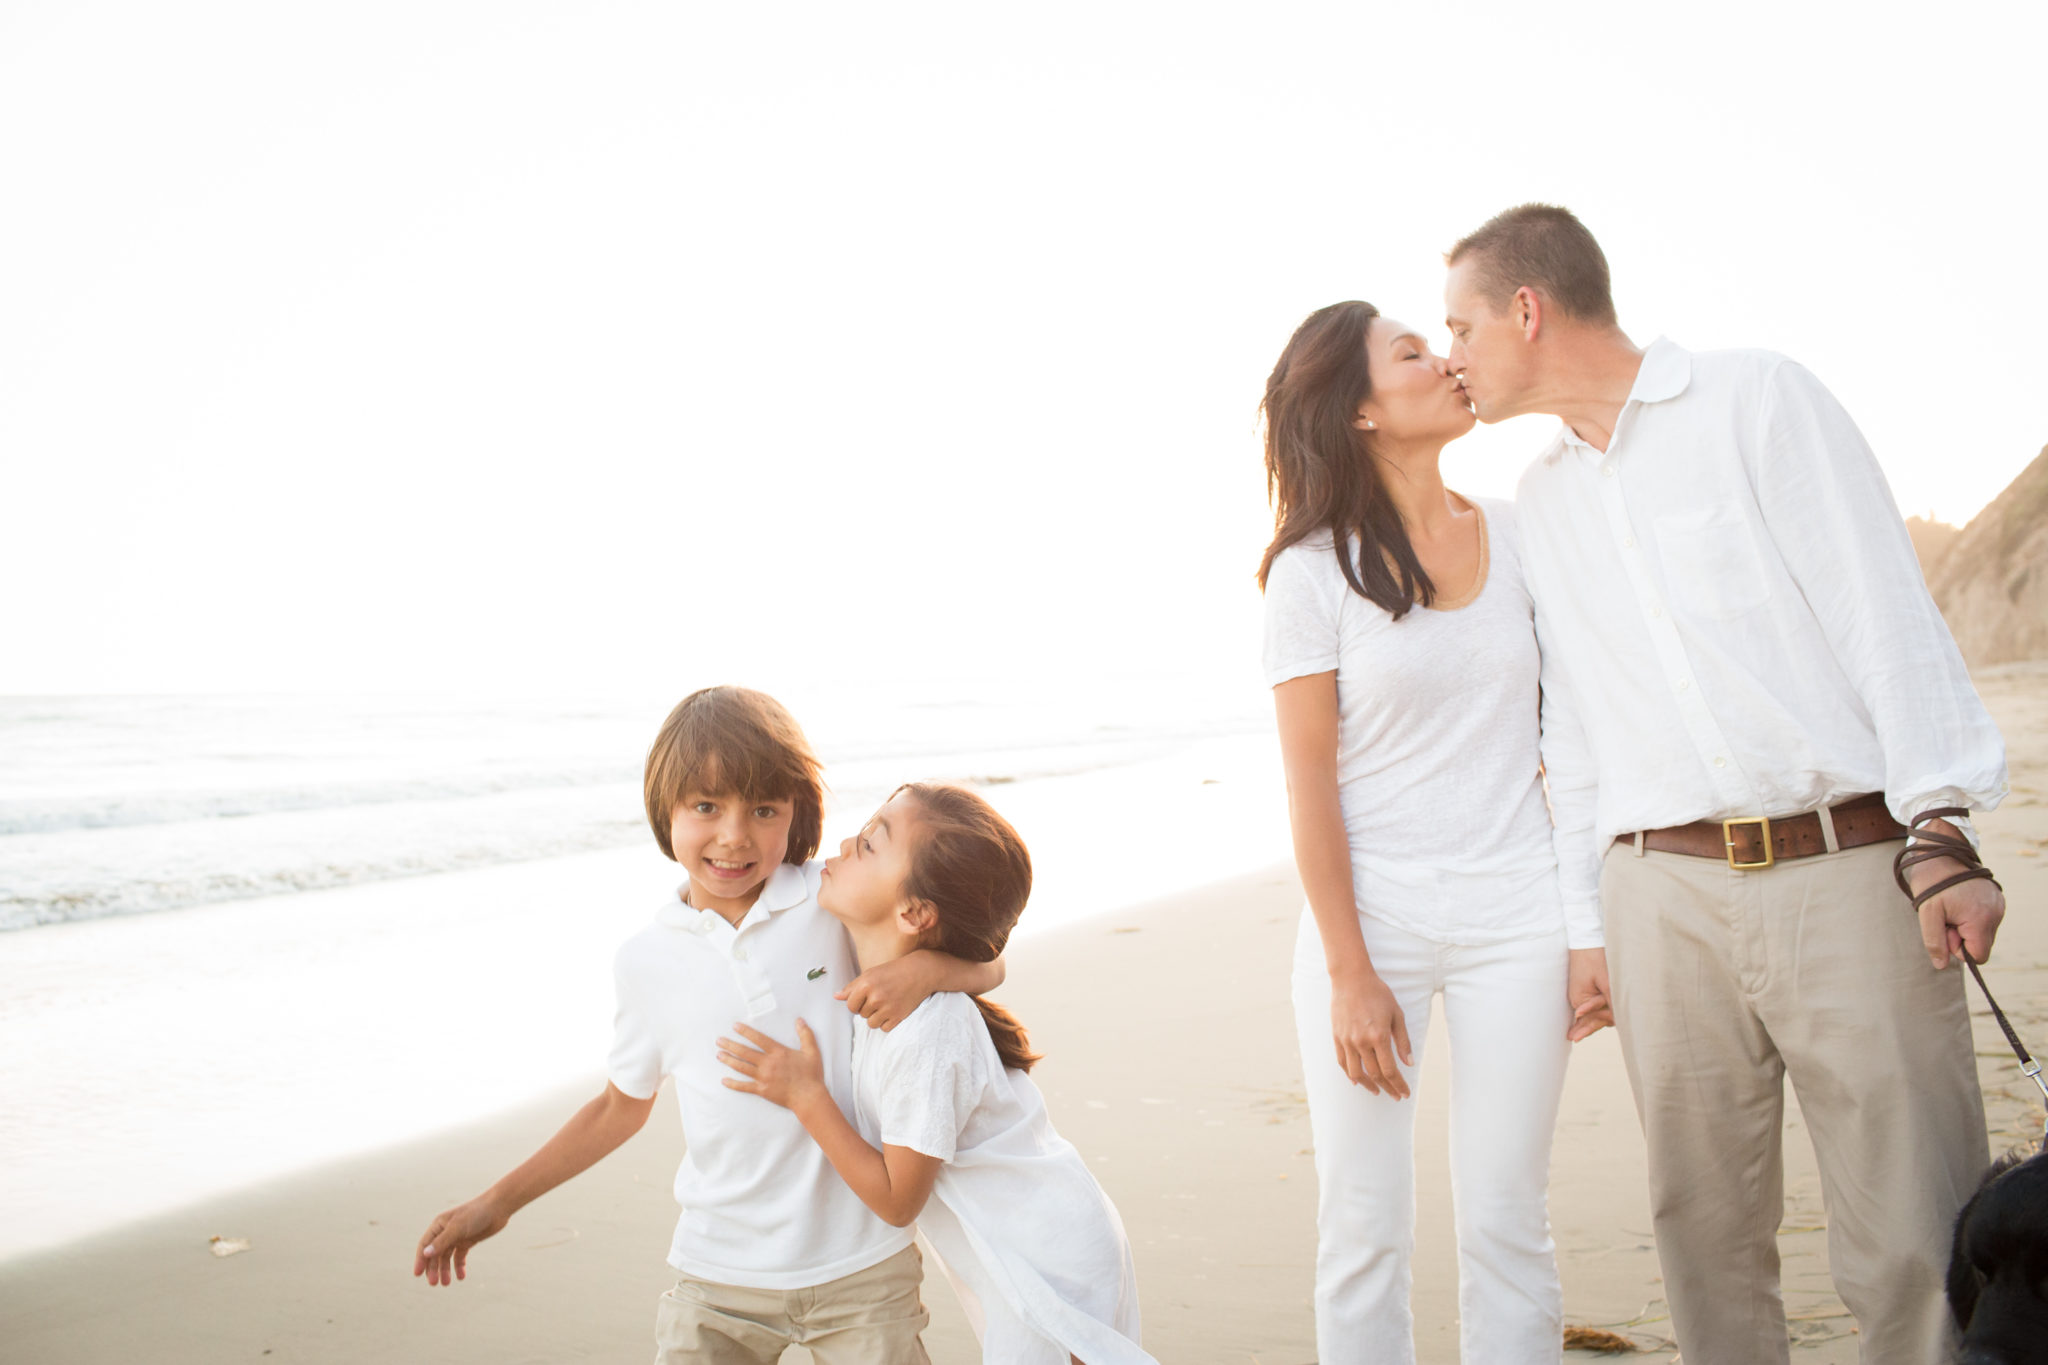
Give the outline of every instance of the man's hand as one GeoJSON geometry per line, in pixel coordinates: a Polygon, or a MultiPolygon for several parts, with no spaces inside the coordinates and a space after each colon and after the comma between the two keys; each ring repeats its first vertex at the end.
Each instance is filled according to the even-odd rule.
{"type": "Polygon", "coordinates": [[[1414,1064],[1403,1014],[1390,988],[1370,969],[1333,975],[1332,1025],[1337,1061],[1349,1078],[1375,1094],[1385,1093],[1397,1100],[1408,1097],[1409,1088],[1394,1059],[1411,1068],[1414,1064]]]}
{"type": "MultiPolygon", "coordinates": [[[[1975,879],[1952,887],[1923,903],[1918,912],[1922,938],[1932,964],[1937,970],[1946,968],[1959,949],[1966,949],[1979,964],[1988,959],[2006,907],[2002,891],[1989,879],[1975,879]]],[[[1909,870],[1908,881],[1916,888],[1965,869],[1963,865],[1951,859],[1932,859],[1909,870]]]]}
{"type": "Polygon", "coordinates": [[[1567,1035],[1569,1041],[1577,1042],[1614,1023],[1604,948],[1570,950],[1569,955],[1567,995],[1574,1014],[1567,1035]]]}
{"type": "MultiPolygon", "coordinates": [[[[1955,885],[1924,902],[1918,910],[1922,939],[1932,965],[1938,970],[1946,968],[1959,949],[1966,949],[1975,961],[1987,961],[2006,908],[2003,892],[1989,879],[1978,878],[1955,885]]],[[[1968,869],[1966,864],[1952,857],[1937,857],[1907,867],[1905,876],[1915,895],[1927,887],[1968,869]]],[[[1928,828],[1960,839],[1960,831],[1946,820],[1928,821],[1928,828]]]]}
{"type": "Polygon", "coordinates": [[[735,1029],[755,1046],[750,1047],[726,1038],[718,1039],[720,1061],[749,1079],[724,1078],[723,1084],[729,1088],[758,1095],[795,1112],[821,1097],[831,1103],[823,1078],[822,1057],[812,1032],[801,1018],[796,1023],[801,1048],[793,1050],[747,1025],[735,1023],[735,1029]]]}
{"type": "Polygon", "coordinates": [[[503,1230],[509,1219],[487,1195],[441,1213],[431,1223],[418,1244],[413,1272],[416,1277],[424,1275],[430,1285],[445,1286],[466,1277],[466,1255],[471,1246],[503,1230]]]}

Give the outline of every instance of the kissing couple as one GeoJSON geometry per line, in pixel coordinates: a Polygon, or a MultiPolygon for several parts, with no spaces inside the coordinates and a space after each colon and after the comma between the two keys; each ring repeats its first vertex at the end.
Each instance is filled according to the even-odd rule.
{"type": "Polygon", "coordinates": [[[1655,1232],[1674,1332],[1686,1365],[1783,1365],[1790,1346],[1779,1280],[1784,1085],[1794,1085],[1821,1171],[1836,1289],[1858,1323],[1864,1365],[1936,1365],[1955,1350],[1942,1290],[1952,1223],[1988,1164],[1988,1143],[1958,954],[1987,958],[2005,908],[1968,818],[2007,792],[2004,746],[1932,601],[1878,461],[1840,403],[1799,363],[1759,349],[1692,353],[1663,337],[1640,347],[1620,328],[1600,245],[1566,209],[1533,203],[1499,213],[1446,254],[1447,355],[1363,301],[1319,309],[1290,338],[1265,387],[1265,462],[1277,520],[1258,575],[1265,594],[1264,666],[1275,696],[1297,862],[1306,893],[1292,982],[1320,1184],[1315,1316],[1322,1363],[1412,1361],[1413,1089],[1429,1015],[1440,994],[1448,1032],[1462,1358],[1471,1365],[1559,1362],[1563,1305],[1545,1204],[1551,1142],[1571,1043],[1614,1024],[1646,1140],[1655,1232]],[[1473,426],[1535,412],[1561,419],[1507,501],[1462,496],[1443,484],[1441,452],[1473,426]]]}

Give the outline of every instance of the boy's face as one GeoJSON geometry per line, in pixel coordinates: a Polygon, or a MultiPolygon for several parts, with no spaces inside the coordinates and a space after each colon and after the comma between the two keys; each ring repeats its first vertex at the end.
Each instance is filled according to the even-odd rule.
{"type": "Polygon", "coordinates": [[[819,905],[849,926],[886,922],[903,908],[902,888],[909,872],[914,802],[905,794],[899,794],[875,813],[858,834],[841,842],[839,855],[826,860],[820,884],[819,905]]]}
{"type": "Polygon", "coordinates": [[[715,794],[688,790],[672,813],[670,842],[676,861],[690,877],[689,903],[696,909],[715,911],[735,924],[750,909],[764,883],[786,856],[794,809],[793,799],[751,800],[736,793],[715,794]]]}

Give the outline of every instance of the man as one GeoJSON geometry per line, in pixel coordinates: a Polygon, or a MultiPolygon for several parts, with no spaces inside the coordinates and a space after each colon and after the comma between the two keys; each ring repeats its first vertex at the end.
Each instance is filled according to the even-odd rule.
{"type": "MultiPolygon", "coordinates": [[[[1926,898],[1917,915],[1891,871],[1909,826],[1926,811],[1993,807],[2006,791],[2003,748],[1924,585],[1897,509],[1868,447],[1835,399],[1801,366],[1761,350],[1691,354],[1662,338],[1640,349],[1617,326],[1604,254],[1567,210],[1528,204],[1498,215],[1447,254],[1450,361],[1481,421],[1548,412],[1565,424],[1520,481],[1518,523],[1543,655],[1544,743],[1566,901],[1601,902],[1618,1034],[1647,1142],[1656,1233],[1677,1340],[1687,1365],[1765,1365],[1789,1360],[1775,1239],[1782,1214],[1782,1084],[1789,1073],[1812,1134],[1830,1220],[1830,1257],[1840,1295],[1859,1321],[1865,1365],[1931,1365],[1952,1351],[1941,1287],[1950,1224],[1989,1156],[1961,971],[1946,970],[1958,948],[1984,959],[2005,908],[1995,882],[1967,879],[1926,898]]],[[[1962,814],[1920,827],[1970,841],[1907,869],[1916,896],[1974,865],[1974,836],[1962,814]]]]}

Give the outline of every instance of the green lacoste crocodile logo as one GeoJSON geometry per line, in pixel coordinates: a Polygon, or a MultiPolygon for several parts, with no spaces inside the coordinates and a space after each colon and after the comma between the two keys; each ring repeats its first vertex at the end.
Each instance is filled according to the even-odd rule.
{"type": "Polygon", "coordinates": [[[825,975],[827,970],[825,967],[818,967],[811,970],[807,973],[807,980],[816,980],[825,975]]]}

